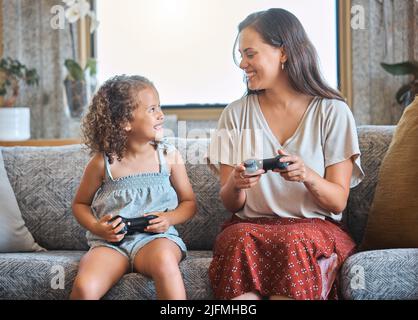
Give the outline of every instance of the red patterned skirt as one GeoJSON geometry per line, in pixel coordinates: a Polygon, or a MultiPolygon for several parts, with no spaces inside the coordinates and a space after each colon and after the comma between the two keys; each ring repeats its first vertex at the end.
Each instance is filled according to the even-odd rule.
{"type": "Polygon", "coordinates": [[[222,226],[222,231],[217,237],[214,249],[214,255],[209,270],[209,275],[214,295],[218,299],[231,299],[247,292],[255,291],[264,296],[278,295],[298,299],[337,299],[337,274],[342,264],[355,250],[355,243],[351,238],[340,226],[333,222],[321,219],[265,218],[244,219],[234,216],[222,226]]]}

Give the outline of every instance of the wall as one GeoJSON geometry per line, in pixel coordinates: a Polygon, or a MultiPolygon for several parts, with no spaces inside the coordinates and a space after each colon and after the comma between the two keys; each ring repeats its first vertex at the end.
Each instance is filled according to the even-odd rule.
{"type": "Polygon", "coordinates": [[[401,116],[402,110],[401,106],[396,103],[395,95],[400,86],[410,81],[408,76],[395,77],[383,70],[379,63],[395,63],[413,59],[418,60],[418,1],[414,0],[353,0],[351,5],[362,5],[365,10],[365,30],[352,30],[353,91],[353,111],[358,124],[374,124],[378,125],[391,124],[396,124],[401,116]]]}
{"type": "MultiPolygon", "coordinates": [[[[394,63],[410,59],[418,59],[418,1],[412,0],[353,0],[351,4],[364,6],[366,18],[365,30],[352,30],[353,90],[353,112],[358,124],[396,124],[402,112],[394,97],[398,88],[408,81],[408,77],[395,77],[385,72],[380,66],[380,62],[394,63]]],[[[50,25],[51,14],[49,9],[56,4],[62,4],[61,0],[0,0],[3,17],[0,21],[2,25],[3,51],[5,56],[17,58],[30,67],[37,68],[41,79],[39,87],[23,89],[20,104],[31,106],[31,126],[32,138],[64,138],[74,136],[73,132],[78,123],[73,123],[66,114],[64,102],[62,83],[64,76],[63,64],[65,59],[71,56],[69,28],[62,30],[53,30],[50,25]]]]}
{"type": "Polygon", "coordinates": [[[66,58],[71,56],[69,30],[53,30],[49,22],[52,16],[50,12],[52,6],[63,3],[59,0],[2,0],[3,26],[3,53],[5,57],[9,56],[18,59],[31,68],[36,68],[40,76],[39,87],[31,88],[22,87],[21,94],[18,104],[31,107],[31,138],[63,138],[69,136],[70,119],[65,114],[62,83],[63,79],[63,63],[66,58]]]}

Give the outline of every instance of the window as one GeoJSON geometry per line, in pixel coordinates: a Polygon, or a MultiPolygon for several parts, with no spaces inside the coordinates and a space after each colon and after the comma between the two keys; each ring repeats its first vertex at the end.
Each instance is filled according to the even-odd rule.
{"type": "Polygon", "coordinates": [[[111,0],[97,1],[97,13],[100,24],[97,33],[98,79],[100,83],[117,74],[139,74],[147,77],[154,82],[160,93],[161,103],[165,105],[208,104],[226,104],[241,97],[245,91],[243,80],[243,72],[234,63],[232,56],[233,44],[237,34],[237,25],[251,12],[263,10],[273,7],[281,7],[293,13],[299,18],[318,52],[324,76],[331,86],[337,88],[337,13],[335,0],[314,1],[310,0],[135,0],[125,0],[116,6],[111,0]]]}

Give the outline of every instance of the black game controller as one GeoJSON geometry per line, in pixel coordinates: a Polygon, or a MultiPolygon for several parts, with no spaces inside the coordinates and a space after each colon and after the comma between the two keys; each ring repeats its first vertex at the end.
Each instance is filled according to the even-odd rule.
{"type": "Polygon", "coordinates": [[[145,228],[150,225],[149,221],[156,218],[159,217],[155,215],[151,215],[135,218],[125,218],[121,216],[117,215],[108,222],[111,222],[119,218],[123,219],[122,220],[118,225],[120,225],[120,223],[124,223],[125,225],[120,231],[118,234],[122,234],[126,232],[126,235],[130,235],[136,233],[143,233],[145,232],[145,228]]]}
{"type": "Polygon", "coordinates": [[[266,159],[249,159],[243,162],[245,169],[244,175],[250,176],[255,174],[258,170],[262,169],[266,172],[269,170],[279,169],[282,170],[286,169],[291,163],[289,162],[280,162],[280,159],[286,155],[278,155],[274,158],[266,159]]]}

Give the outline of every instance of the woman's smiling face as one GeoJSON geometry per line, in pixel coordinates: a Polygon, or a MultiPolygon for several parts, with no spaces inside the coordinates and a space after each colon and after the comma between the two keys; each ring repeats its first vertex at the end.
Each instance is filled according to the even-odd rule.
{"type": "Polygon", "coordinates": [[[247,27],[240,32],[238,40],[239,42],[239,49],[242,59],[239,65],[240,68],[244,70],[248,83],[248,88],[251,90],[260,90],[272,88],[280,75],[283,71],[281,69],[281,60],[285,60],[282,49],[270,45],[264,42],[260,34],[251,27],[247,27]]]}

